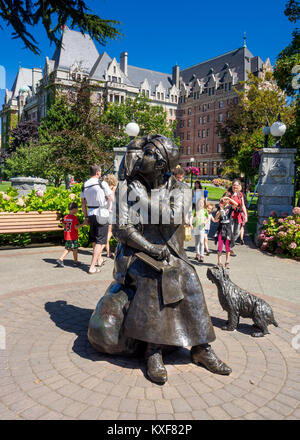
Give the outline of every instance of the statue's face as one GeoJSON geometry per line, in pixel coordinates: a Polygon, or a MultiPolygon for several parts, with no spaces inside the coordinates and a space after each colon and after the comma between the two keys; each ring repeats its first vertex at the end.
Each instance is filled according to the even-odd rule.
{"type": "Polygon", "coordinates": [[[152,144],[147,144],[143,149],[143,158],[139,168],[139,172],[143,175],[155,175],[157,172],[156,163],[157,165],[158,157],[157,152],[155,146],[152,144]]]}

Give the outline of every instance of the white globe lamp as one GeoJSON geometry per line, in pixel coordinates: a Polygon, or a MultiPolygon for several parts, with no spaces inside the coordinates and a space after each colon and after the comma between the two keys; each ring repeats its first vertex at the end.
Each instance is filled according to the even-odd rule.
{"type": "Polygon", "coordinates": [[[131,137],[136,137],[139,133],[140,129],[137,123],[133,122],[131,122],[126,125],[125,130],[126,134],[131,137]]]}
{"type": "Polygon", "coordinates": [[[271,125],[270,130],[271,135],[275,137],[276,141],[274,147],[280,148],[280,138],[285,134],[286,130],[286,126],[281,120],[279,114],[278,120],[271,125]]]}

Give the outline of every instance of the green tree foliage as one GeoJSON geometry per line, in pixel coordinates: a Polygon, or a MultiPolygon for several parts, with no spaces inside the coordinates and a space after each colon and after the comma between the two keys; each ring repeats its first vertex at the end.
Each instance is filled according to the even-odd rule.
{"type": "MultiPolygon", "coordinates": [[[[252,169],[252,153],[264,146],[264,137],[261,129],[266,125],[266,121],[270,125],[277,120],[279,113],[283,122],[287,125],[288,129],[286,134],[282,140],[283,146],[292,146],[286,141],[291,138],[289,131],[292,126],[294,119],[294,105],[288,106],[286,100],[285,94],[279,89],[274,80],[272,72],[264,70],[262,77],[257,77],[249,72],[248,80],[244,82],[244,86],[242,91],[238,92],[239,100],[237,104],[232,104],[229,110],[229,117],[218,128],[223,139],[224,154],[227,160],[222,174],[227,174],[232,178],[238,175],[242,172],[248,177],[253,176],[257,173],[257,169],[252,169]]],[[[274,143],[274,139],[270,135],[269,140],[269,147],[274,143]]]]}
{"type": "MultiPolygon", "coordinates": [[[[297,27],[292,34],[292,40],[290,44],[279,53],[275,66],[274,72],[274,76],[280,88],[285,91],[285,93],[293,99],[295,108],[295,115],[294,120],[286,136],[289,146],[297,148],[296,165],[298,168],[298,175],[300,171],[300,97],[299,93],[300,87],[300,32],[297,27]]],[[[300,4],[298,0],[289,0],[284,11],[285,14],[291,22],[296,24],[300,17],[300,4]]]]}
{"type": "MultiPolygon", "coordinates": [[[[105,44],[108,39],[115,39],[122,34],[115,28],[120,22],[113,20],[105,20],[94,14],[87,6],[85,1],[81,0],[38,0],[34,2],[27,0],[0,0],[0,16],[6,24],[11,26],[14,30],[12,34],[13,38],[21,38],[24,43],[26,48],[39,55],[40,51],[38,47],[38,42],[31,33],[34,27],[41,21],[43,25],[50,41],[59,46],[61,44],[60,39],[60,32],[62,27],[68,23],[71,28],[77,28],[83,33],[87,32],[90,36],[101,44],[105,44]]],[[[4,29],[1,25],[0,29],[4,29]]]]}
{"type": "Polygon", "coordinates": [[[175,142],[178,143],[178,139],[174,139],[174,133],[176,126],[176,122],[168,122],[167,114],[162,106],[152,106],[149,99],[144,96],[139,96],[134,99],[127,98],[125,102],[121,104],[113,103],[108,103],[101,118],[103,123],[115,128],[117,131],[115,137],[106,140],[114,147],[120,147],[125,145],[130,141],[130,137],[125,132],[126,125],[134,120],[139,125],[140,129],[139,137],[148,134],[153,134],[158,133],[170,138],[175,142]]]}

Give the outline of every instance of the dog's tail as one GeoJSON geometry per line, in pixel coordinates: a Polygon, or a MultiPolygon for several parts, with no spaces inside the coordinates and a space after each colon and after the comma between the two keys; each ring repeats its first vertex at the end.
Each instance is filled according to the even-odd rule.
{"type": "Polygon", "coordinates": [[[274,317],[273,320],[272,324],[276,327],[278,327],[278,324],[276,320],[275,319],[274,317]]]}

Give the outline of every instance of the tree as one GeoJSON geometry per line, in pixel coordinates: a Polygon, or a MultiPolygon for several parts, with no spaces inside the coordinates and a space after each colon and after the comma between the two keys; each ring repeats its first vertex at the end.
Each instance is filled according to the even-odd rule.
{"type": "MultiPolygon", "coordinates": [[[[299,175],[300,169],[300,97],[299,93],[300,87],[300,33],[297,27],[292,34],[292,40],[290,44],[280,52],[277,58],[274,71],[274,76],[280,88],[294,101],[295,111],[295,115],[294,122],[291,126],[286,136],[289,146],[297,148],[297,153],[295,161],[299,175]]],[[[291,22],[296,24],[300,17],[300,4],[298,0],[290,0],[287,4],[284,12],[285,14],[291,22]]]]}
{"type": "Polygon", "coordinates": [[[170,138],[176,143],[178,144],[179,140],[174,137],[174,133],[176,126],[176,121],[169,123],[167,118],[167,114],[162,106],[152,106],[149,99],[143,95],[132,99],[127,98],[125,102],[120,104],[114,103],[108,103],[101,118],[103,123],[115,128],[117,132],[115,137],[106,140],[111,147],[116,147],[125,146],[130,140],[129,136],[125,133],[125,128],[128,123],[134,120],[139,125],[140,131],[139,136],[143,136],[147,134],[151,134],[158,133],[170,138]]]}
{"type": "Polygon", "coordinates": [[[39,134],[38,130],[39,124],[37,121],[23,121],[19,122],[17,126],[8,133],[11,139],[10,144],[8,150],[8,154],[12,153],[21,146],[28,146],[32,142],[36,142],[39,138],[39,134]]]}
{"type": "MultiPolygon", "coordinates": [[[[86,32],[94,39],[101,44],[105,44],[108,39],[115,39],[122,34],[114,27],[120,23],[114,20],[105,20],[92,13],[83,0],[70,0],[66,1],[60,0],[38,0],[34,2],[27,0],[0,0],[0,16],[6,24],[12,26],[14,31],[12,34],[13,38],[21,38],[27,48],[39,56],[40,52],[38,46],[38,42],[31,33],[31,28],[42,22],[50,42],[54,42],[57,46],[61,45],[59,36],[61,28],[69,21],[71,28],[77,27],[82,33],[86,32]]],[[[0,25],[0,30],[4,27],[0,25]]]]}
{"type": "MultiPolygon", "coordinates": [[[[279,113],[283,122],[287,125],[288,129],[286,134],[282,140],[283,147],[287,145],[287,141],[290,137],[289,131],[294,121],[294,108],[293,104],[287,105],[285,94],[279,89],[274,80],[272,72],[265,69],[261,77],[256,77],[249,72],[248,80],[243,83],[243,90],[239,92],[239,100],[237,104],[233,104],[229,110],[229,116],[222,125],[220,123],[218,128],[223,139],[224,154],[227,160],[222,174],[228,174],[234,177],[242,172],[249,177],[254,176],[258,171],[252,167],[252,158],[253,152],[258,150],[264,146],[264,138],[262,130],[267,121],[269,125],[277,120],[279,113]]],[[[270,135],[269,142],[270,147],[274,141],[270,135]]]]}

